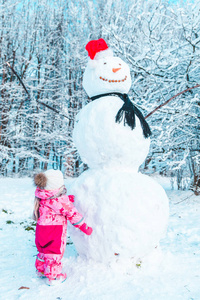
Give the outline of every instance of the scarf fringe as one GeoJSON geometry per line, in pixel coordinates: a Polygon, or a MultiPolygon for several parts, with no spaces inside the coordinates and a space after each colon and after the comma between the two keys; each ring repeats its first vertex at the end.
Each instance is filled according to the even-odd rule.
{"type": "Polygon", "coordinates": [[[135,115],[139,118],[140,122],[143,132],[144,137],[146,138],[150,137],[151,133],[150,127],[149,126],[140,110],[131,102],[127,94],[121,94],[123,95],[119,97],[125,102],[118,112],[115,119],[116,122],[119,123],[124,119],[124,126],[127,124],[132,130],[135,128],[136,124],[135,115]]]}
{"type": "Polygon", "coordinates": [[[131,102],[127,94],[117,93],[112,92],[110,93],[102,94],[95,96],[91,97],[92,100],[95,100],[101,97],[110,96],[118,96],[125,102],[119,110],[115,118],[115,123],[121,123],[123,119],[124,121],[124,126],[128,125],[132,130],[136,127],[136,122],[135,115],[139,118],[140,122],[143,132],[144,137],[147,138],[151,136],[151,130],[148,124],[140,110],[131,102]]]}

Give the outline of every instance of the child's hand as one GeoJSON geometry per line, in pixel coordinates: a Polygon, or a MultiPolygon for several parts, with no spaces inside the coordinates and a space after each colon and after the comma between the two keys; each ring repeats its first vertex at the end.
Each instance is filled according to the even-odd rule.
{"type": "Polygon", "coordinates": [[[81,230],[81,231],[88,235],[91,235],[93,231],[94,230],[90,227],[86,225],[88,224],[84,223],[78,228],[81,230]]]}
{"type": "Polygon", "coordinates": [[[68,195],[69,200],[72,202],[74,202],[75,196],[73,195],[68,195]]]}

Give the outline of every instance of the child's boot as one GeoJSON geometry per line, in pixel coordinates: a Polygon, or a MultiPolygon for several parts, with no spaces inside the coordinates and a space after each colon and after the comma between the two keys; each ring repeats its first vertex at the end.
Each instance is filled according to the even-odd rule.
{"type": "Polygon", "coordinates": [[[65,272],[64,274],[60,273],[61,274],[58,274],[56,278],[46,278],[46,284],[50,286],[52,286],[62,283],[66,280],[67,276],[67,275],[65,272]]]}
{"type": "Polygon", "coordinates": [[[36,270],[36,275],[40,278],[46,278],[46,275],[45,277],[44,272],[39,272],[41,271],[36,270]]]}

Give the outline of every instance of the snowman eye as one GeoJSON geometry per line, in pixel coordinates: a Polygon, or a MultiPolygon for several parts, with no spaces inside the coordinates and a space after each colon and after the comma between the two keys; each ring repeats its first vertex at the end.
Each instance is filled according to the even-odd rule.
{"type": "Polygon", "coordinates": [[[118,64],[121,66],[121,63],[118,64]]]}
{"type": "Polygon", "coordinates": [[[108,63],[104,62],[104,66],[105,65],[108,63]]]}

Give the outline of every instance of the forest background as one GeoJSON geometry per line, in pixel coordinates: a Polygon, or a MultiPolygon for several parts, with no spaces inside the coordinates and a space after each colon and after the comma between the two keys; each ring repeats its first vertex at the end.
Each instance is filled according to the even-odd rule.
{"type": "MultiPolygon", "coordinates": [[[[85,48],[88,41],[92,39],[104,38],[115,54],[127,62],[131,68],[132,84],[129,96],[145,115],[177,93],[200,83],[200,1],[171,4],[167,1],[149,0],[133,0],[129,1],[115,0],[76,0],[72,1],[58,0],[43,0],[39,1],[23,0],[2,0],[0,6],[0,176],[29,176],[38,170],[50,168],[58,168],[64,171],[67,176],[75,177],[81,174],[87,167],[81,160],[72,139],[72,135],[75,117],[79,110],[90,101],[82,87],[82,77],[88,58],[85,48]],[[30,95],[28,96],[16,76],[8,66],[8,62],[23,81],[30,95]],[[59,114],[39,102],[46,104],[61,112],[59,114]]],[[[173,186],[175,180],[179,189],[192,188],[197,194],[200,183],[200,152],[199,129],[200,88],[195,88],[175,98],[148,118],[153,133],[149,154],[140,171],[150,174],[156,173],[171,177],[173,186]]]]}

